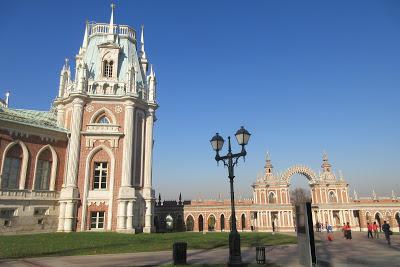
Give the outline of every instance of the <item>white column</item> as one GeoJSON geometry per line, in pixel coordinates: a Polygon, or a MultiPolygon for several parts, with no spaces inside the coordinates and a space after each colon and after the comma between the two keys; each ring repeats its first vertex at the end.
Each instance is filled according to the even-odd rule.
{"type": "Polygon", "coordinates": [[[126,229],[126,217],[127,205],[127,201],[121,200],[120,199],[118,207],[117,222],[117,229],[119,230],[126,229]]]}
{"type": "Polygon", "coordinates": [[[126,229],[128,230],[132,230],[133,228],[133,201],[128,201],[127,204],[127,212],[126,229]]]}
{"type": "Polygon", "coordinates": [[[58,227],[57,231],[60,232],[64,230],[64,221],[65,213],[66,203],[64,202],[60,202],[59,211],[59,216],[58,227]]]}
{"type": "Polygon", "coordinates": [[[70,130],[71,136],[69,142],[68,161],[67,166],[67,176],[66,187],[77,187],[77,181],[79,161],[80,147],[80,134],[82,123],[82,117],[83,107],[84,101],[81,99],[77,98],[73,100],[73,106],[72,119],[71,132],[70,130]]]}
{"type": "Polygon", "coordinates": [[[130,101],[125,104],[124,131],[123,147],[122,170],[122,174],[121,187],[132,187],[132,166],[133,144],[133,139],[134,117],[134,111],[133,102],[130,101]]]}
{"type": "Polygon", "coordinates": [[[64,231],[67,232],[71,232],[73,229],[75,214],[75,203],[72,201],[67,201],[65,208],[64,227],[64,231]]]}
{"type": "Polygon", "coordinates": [[[153,134],[154,114],[154,110],[149,108],[146,118],[146,129],[145,146],[144,181],[144,195],[146,208],[145,217],[145,223],[144,232],[149,233],[153,231],[153,212],[152,208],[154,200],[152,194],[152,162],[153,140],[153,134]]]}
{"type": "Polygon", "coordinates": [[[260,227],[260,212],[257,212],[257,222],[256,220],[257,224],[257,227],[260,227]]]}
{"type": "Polygon", "coordinates": [[[272,227],[272,222],[271,211],[268,211],[268,216],[269,226],[272,227]]]}
{"type": "Polygon", "coordinates": [[[57,105],[57,126],[62,127],[64,127],[64,119],[65,121],[64,116],[65,112],[64,109],[64,105],[60,104],[61,105],[57,105]]]}
{"type": "Polygon", "coordinates": [[[73,99],[72,123],[70,133],[71,135],[69,140],[68,153],[68,158],[66,170],[67,170],[66,183],[66,187],[62,189],[61,195],[63,199],[67,200],[66,204],[64,222],[64,232],[70,232],[73,230],[75,219],[76,202],[78,197],[77,185],[78,171],[80,159],[79,160],[80,148],[80,139],[81,135],[80,133],[82,125],[82,117],[84,100],[77,98],[73,99]]]}
{"type": "Polygon", "coordinates": [[[341,210],[340,209],[339,214],[341,223],[343,226],[343,223],[346,223],[344,219],[344,218],[343,214],[344,216],[343,212],[345,211],[341,210]]]}
{"type": "Polygon", "coordinates": [[[261,214],[261,227],[264,227],[264,213],[262,210],[260,216],[261,214]]]}
{"type": "Polygon", "coordinates": [[[280,227],[282,225],[281,220],[281,211],[278,211],[278,220],[277,224],[279,225],[276,225],[280,227]]]}

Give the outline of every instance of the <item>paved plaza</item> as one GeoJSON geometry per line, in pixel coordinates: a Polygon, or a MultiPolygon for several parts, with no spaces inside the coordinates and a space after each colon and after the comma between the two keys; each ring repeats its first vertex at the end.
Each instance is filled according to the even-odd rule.
{"type": "MultiPolygon", "coordinates": [[[[326,241],[326,233],[317,233],[316,240],[322,241],[317,243],[317,255],[320,262],[319,266],[382,266],[391,267],[400,266],[399,258],[400,252],[400,235],[395,235],[392,241],[392,246],[388,246],[383,238],[379,239],[366,239],[366,233],[353,232],[353,240],[344,240],[340,232],[334,234],[334,239],[332,242],[326,241]]],[[[0,267],[31,267],[35,266],[46,267],[52,266],[63,267],[92,267],[112,266],[116,267],[121,266],[155,266],[168,264],[172,263],[172,251],[165,251],[161,252],[151,252],[97,255],[30,258],[17,260],[0,260],[0,267]]],[[[284,245],[280,246],[267,247],[266,252],[268,263],[274,263],[279,266],[299,266],[297,259],[297,245],[284,245]]],[[[210,264],[223,263],[227,261],[228,253],[228,249],[214,249],[210,250],[192,250],[188,251],[188,264],[210,264]]],[[[243,261],[247,263],[255,263],[255,248],[247,248],[242,248],[242,253],[243,261]]]]}

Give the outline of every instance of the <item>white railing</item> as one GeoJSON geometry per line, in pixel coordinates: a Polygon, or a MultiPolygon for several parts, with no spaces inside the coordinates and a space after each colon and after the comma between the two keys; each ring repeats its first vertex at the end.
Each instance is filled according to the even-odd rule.
{"type": "MultiPolygon", "coordinates": [[[[114,25],[113,30],[113,34],[117,34],[120,36],[124,36],[133,39],[134,41],[136,37],[136,33],[135,30],[126,25],[114,25]]],[[[108,34],[109,28],[109,24],[103,23],[94,23],[89,25],[89,31],[88,33],[89,37],[93,35],[103,35],[108,34]]]]}

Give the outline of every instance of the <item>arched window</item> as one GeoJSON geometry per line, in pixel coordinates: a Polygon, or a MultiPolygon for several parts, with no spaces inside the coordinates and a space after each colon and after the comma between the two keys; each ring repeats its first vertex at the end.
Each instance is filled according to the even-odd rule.
{"type": "Polygon", "coordinates": [[[274,193],[272,192],[270,192],[268,196],[268,201],[271,205],[272,204],[276,203],[276,197],[274,193]]]}
{"type": "Polygon", "coordinates": [[[224,214],[221,214],[220,219],[221,231],[224,231],[225,229],[225,219],[224,214]]]}
{"type": "Polygon", "coordinates": [[[330,191],[329,194],[329,202],[334,203],[338,202],[337,201],[336,195],[334,191],[330,191]]]}
{"type": "Polygon", "coordinates": [[[165,220],[166,220],[166,229],[171,231],[172,230],[173,230],[174,225],[172,216],[170,215],[168,215],[165,220]]]}
{"type": "Polygon", "coordinates": [[[20,145],[13,145],[7,152],[5,159],[4,159],[2,175],[2,182],[1,187],[5,189],[18,189],[19,187],[19,181],[21,169],[22,160],[23,156],[23,151],[20,145]]]}
{"type": "Polygon", "coordinates": [[[215,229],[216,220],[214,216],[215,215],[210,215],[208,219],[208,231],[214,231],[215,229]]]}
{"type": "Polygon", "coordinates": [[[203,225],[204,225],[203,221],[203,217],[201,214],[198,219],[198,228],[200,232],[202,232],[204,228],[203,225]]]}
{"type": "Polygon", "coordinates": [[[37,190],[49,190],[50,186],[50,179],[52,167],[52,155],[50,149],[49,150],[48,148],[43,151],[40,154],[37,160],[34,189],[37,190]]]}
{"type": "Polygon", "coordinates": [[[110,120],[108,119],[106,115],[101,115],[96,122],[96,123],[103,124],[110,124],[110,120]]]}
{"type": "Polygon", "coordinates": [[[194,227],[194,220],[192,216],[190,215],[189,215],[186,220],[186,230],[189,231],[193,231],[194,227]]]}
{"type": "Polygon", "coordinates": [[[246,221],[245,214],[242,214],[241,219],[241,227],[243,231],[246,227],[246,221]]]}
{"type": "Polygon", "coordinates": [[[113,77],[112,76],[113,70],[113,61],[109,61],[105,60],[104,62],[103,60],[103,76],[109,78],[113,77]]]}
{"type": "Polygon", "coordinates": [[[107,188],[108,168],[108,162],[94,162],[94,170],[93,185],[93,189],[105,189],[107,188]]]}

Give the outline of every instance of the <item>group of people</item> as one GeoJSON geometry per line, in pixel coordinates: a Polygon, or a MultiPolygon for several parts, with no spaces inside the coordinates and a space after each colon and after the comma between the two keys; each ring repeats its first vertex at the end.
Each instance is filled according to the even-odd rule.
{"type": "MultiPolygon", "coordinates": [[[[379,233],[380,229],[384,232],[385,237],[389,245],[391,245],[391,243],[390,236],[394,233],[390,230],[390,226],[385,220],[381,227],[375,222],[373,224],[367,223],[368,234],[367,235],[368,238],[379,238],[379,233]]],[[[321,223],[317,222],[316,225],[316,230],[317,232],[321,232],[325,229],[328,235],[328,240],[332,241],[332,235],[329,235],[333,232],[333,228],[331,225],[326,222],[325,226],[321,223]]],[[[351,240],[352,239],[351,228],[350,223],[348,222],[343,224],[342,231],[345,239],[351,240]]]]}
{"type": "MultiPolygon", "coordinates": [[[[372,224],[371,225],[368,221],[367,226],[368,233],[367,236],[369,238],[374,238],[378,239],[379,237],[379,225],[375,222],[372,224]],[[372,234],[374,231],[374,237],[373,234],[372,234]]],[[[389,245],[391,245],[391,243],[390,236],[394,233],[390,230],[390,226],[385,220],[381,227],[381,229],[384,233],[386,239],[389,245]]]]}

